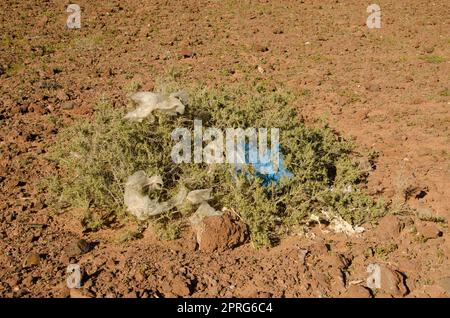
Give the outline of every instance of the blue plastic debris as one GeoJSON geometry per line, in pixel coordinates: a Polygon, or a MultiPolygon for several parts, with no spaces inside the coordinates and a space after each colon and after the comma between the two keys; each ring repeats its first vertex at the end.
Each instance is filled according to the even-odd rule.
{"type": "MultiPolygon", "coordinates": [[[[271,150],[268,148],[262,157],[257,157],[258,151],[257,147],[250,147],[249,143],[246,143],[245,148],[245,161],[246,165],[253,167],[254,171],[254,175],[258,177],[262,180],[260,185],[267,187],[274,181],[277,185],[281,180],[283,178],[291,178],[294,176],[284,165],[284,159],[278,147],[279,159],[277,168],[271,160],[271,150]],[[253,158],[259,158],[256,162],[251,162],[250,159],[253,155],[253,158]]],[[[237,174],[242,172],[242,165],[238,165],[236,169],[237,174]]]]}

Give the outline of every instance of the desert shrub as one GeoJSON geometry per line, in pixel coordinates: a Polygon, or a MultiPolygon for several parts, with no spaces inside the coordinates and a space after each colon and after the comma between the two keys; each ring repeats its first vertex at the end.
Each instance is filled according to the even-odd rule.
{"type": "MultiPolygon", "coordinates": [[[[98,103],[92,118],[78,120],[61,130],[49,156],[57,162],[61,170],[56,178],[52,178],[49,188],[56,203],[68,205],[74,210],[83,211],[82,220],[86,228],[95,229],[114,219],[121,219],[126,215],[123,204],[124,185],[128,176],[139,170],[144,170],[149,175],[160,174],[165,184],[161,190],[152,193],[153,197],[163,201],[174,195],[182,185],[190,190],[212,187],[214,198],[211,205],[218,209],[226,207],[234,210],[250,228],[252,240],[256,246],[270,245],[292,229],[304,223],[310,215],[326,211],[337,214],[354,226],[374,220],[385,213],[386,207],[383,202],[377,202],[363,192],[361,188],[367,177],[358,167],[354,160],[356,156],[353,143],[342,138],[326,125],[311,127],[300,121],[294,104],[295,96],[286,90],[267,91],[261,85],[257,90],[238,85],[221,89],[193,88],[189,91],[190,99],[184,115],[173,117],[157,113],[154,120],[147,119],[140,123],[123,120],[126,108],[113,108],[106,99],[98,103]],[[204,127],[228,128],[265,127],[275,127],[280,129],[280,143],[285,165],[293,173],[294,177],[264,186],[258,176],[253,176],[251,167],[246,168],[246,172],[236,175],[235,168],[228,164],[173,164],[170,154],[174,141],[170,138],[173,128],[185,127],[192,131],[194,119],[202,119],[204,127]]],[[[185,204],[155,218],[157,231],[167,238],[176,238],[187,217],[194,212],[196,207],[185,204]]],[[[171,91],[166,87],[165,92],[171,91]]]]}

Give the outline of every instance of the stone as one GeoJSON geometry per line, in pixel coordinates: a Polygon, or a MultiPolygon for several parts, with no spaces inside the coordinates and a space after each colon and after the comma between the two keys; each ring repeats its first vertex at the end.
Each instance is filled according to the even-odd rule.
{"type": "Polygon", "coordinates": [[[180,276],[176,276],[171,283],[172,287],[172,291],[175,295],[183,297],[189,296],[191,294],[190,287],[190,281],[180,276]]]}
{"type": "Polygon", "coordinates": [[[381,85],[376,83],[371,83],[366,86],[366,90],[370,92],[377,92],[381,91],[381,85]]]}
{"type": "Polygon", "coordinates": [[[429,54],[433,53],[435,49],[434,46],[428,46],[424,47],[423,51],[424,49],[424,53],[425,52],[429,54]]]}
{"type": "Polygon", "coordinates": [[[390,294],[394,296],[402,296],[407,295],[408,289],[405,283],[404,275],[398,271],[392,269],[385,266],[380,266],[380,275],[381,273],[380,282],[380,290],[386,294],[390,294]]]}
{"type": "Polygon", "coordinates": [[[46,111],[44,107],[40,105],[35,104],[31,104],[33,105],[28,106],[28,110],[31,112],[36,113],[39,115],[45,114],[46,111]]]}
{"type": "Polygon", "coordinates": [[[346,298],[371,298],[372,296],[369,290],[369,289],[359,285],[352,285],[344,292],[342,296],[346,298]]]}
{"type": "Polygon", "coordinates": [[[24,267],[30,267],[39,265],[40,261],[40,255],[36,253],[32,253],[28,254],[24,261],[23,266],[24,267]]]}
{"type": "Polygon", "coordinates": [[[70,291],[70,298],[93,298],[93,294],[90,292],[84,289],[71,288],[70,291]]]}
{"type": "Polygon", "coordinates": [[[228,212],[227,212],[222,215],[210,216],[203,218],[194,228],[195,233],[196,231],[197,242],[199,246],[199,250],[205,252],[222,251],[236,247],[244,243],[248,240],[248,230],[246,225],[228,212]]]}
{"type": "Polygon", "coordinates": [[[67,255],[67,256],[72,257],[78,256],[86,253],[90,251],[91,249],[91,244],[85,240],[83,238],[72,243],[66,247],[65,251],[67,255]]]}
{"type": "Polygon", "coordinates": [[[74,108],[75,106],[74,102],[70,101],[66,102],[62,105],[63,106],[61,107],[65,110],[70,110],[74,108]]]}
{"type": "Polygon", "coordinates": [[[194,54],[193,50],[189,47],[187,46],[185,46],[181,48],[180,53],[181,58],[188,58],[193,56],[194,54]]]}
{"type": "Polygon", "coordinates": [[[267,46],[260,44],[255,44],[253,47],[254,50],[258,52],[265,52],[269,51],[269,48],[267,46]]]}
{"type": "Polygon", "coordinates": [[[442,234],[441,230],[434,224],[426,224],[424,225],[417,225],[416,227],[419,235],[421,235],[426,239],[435,239],[441,236],[442,234]]]}
{"type": "Polygon", "coordinates": [[[31,275],[26,276],[22,281],[22,284],[25,286],[29,286],[33,284],[35,280],[33,276],[31,275]]]}
{"type": "Polygon", "coordinates": [[[56,94],[56,98],[60,101],[67,101],[69,97],[68,96],[65,91],[61,90],[58,90],[56,94]]]}
{"type": "Polygon", "coordinates": [[[283,29],[279,28],[277,28],[273,30],[273,34],[283,34],[284,33],[283,29]]]}
{"type": "Polygon", "coordinates": [[[298,251],[298,253],[300,264],[305,265],[307,255],[309,254],[309,250],[308,249],[304,249],[300,248],[298,251]]]}

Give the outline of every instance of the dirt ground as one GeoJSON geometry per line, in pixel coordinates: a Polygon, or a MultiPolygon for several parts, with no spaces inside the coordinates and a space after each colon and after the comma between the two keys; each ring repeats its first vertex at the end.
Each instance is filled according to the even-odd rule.
{"type": "Polygon", "coordinates": [[[218,87],[237,82],[260,82],[275,87],[285,85],[297,93],[299,112],[307,122],[324,117],[344,137],[354,136],[359,149],[375,148],[380,154],[375,170],[369,176],[368,192],[390,202],[406,190],[408,205],[422,213],[450,219],[450,1],[379,0],[382,13],[382,29],[368,29],[366,23],[368,2],[352,0],[315,1],[309,0],[255,1],[207,0],[76,1],[81,7],[81,30],[65,28],[68,1],[45,0],[37,1],[0,0],[0,93],[0,222],[0,297],[234,297],[450,297],[450,235],[446,222],[432,222],[413,213],[387,216],[376,226],[367,225],[364,233],[349,237],[343,234],[334,234],[317,225],[308,236],[297,235],[286,238],[273,248],[256,250],[249,244],[221,252],[206,253],[198,250],[192,233],[187,229],[180,240],[167,242],[158,240],[149,228],[139,240],[120,243],[116,237],[125,229],[114,226],[92,233],[83,233],[79,221],[69,211],[51,212],[46,203],[46,194],[39,186],[41,179],[56,173],[57,167],[45,158],[46,151],[58,132],[58,121],[68,122],[83,115],[89,120],[95,102],[106,95],[118,108],[127,105],[126,91],[139,81],[143,90],[152,90],[157,79],[169,76],[180,81],[218,87]],[[84,272],[81,289],[67,289],[65,269],[70,262],[77,262],[84,272]],[[368,264],[379,264],[382,286],[374,291],[367,288],[368,264]],[[76,244],[81,238],[91,243],[88,249],[76,244]]]}

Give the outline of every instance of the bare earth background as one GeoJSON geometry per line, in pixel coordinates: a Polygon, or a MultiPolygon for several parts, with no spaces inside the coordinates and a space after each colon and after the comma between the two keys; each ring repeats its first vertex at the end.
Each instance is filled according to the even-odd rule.
{"type": "Polygon", "coordinates": [[[18,1],[2,0],[0,6],[0,124],[0,297],[65,297],[69,296],[122,297],[218,296],[331,297],[343,296],[380,297],[450,296],[450,240],[447,224],[422,221],[414,215],[388,216],[360,236],[351,238],[314,229],[315,237],[291,236],[272,249],[256,250],[249,244],[220,253],[197,252],[192,233],[185,231],[182,239],[170,242],[158,241],[149,229],[140,240],[120,244],[116,238],[122,229],[112,228],[84,234],[79,221],[69,212],[51,213],[38,185],[41,179],[56,172],[56,167],[44,158],[47,147],[56,138],[58,121],[69,122],[80,115],[89,119],[93,105],[104,95],[118,107],[126,106],[126,90],[137,82],[143,83],[143,90],[151,90],[158,78],[169,76],[179,81],[218,87],[234,82],[261,82],[273,87],[285,84],[301,97],[297,101],[300,114],[308,121],[325,117],[343,136],[354,136],[360,149],[375,148],[380,152],[376,170],[369,177],[368,192],[391,201],[405,183],[410,191],[409,205],[440,217],[450,219],[450,1],[378,0],[382,13],[382,28],[369,30],[365,24],[369,2],[352,0],[214,1],[154,1],[76,1],[82,7],[82,29],[70,30],[65,29],[67,1],[18,1]],[[65,271],[71,255],[84,269],[83,289],[70,291],[65,284],[65,271]],[[371,262],[382,265],[383,287],[376,292],[366,290],[367,267],[371,262]],[[97,245],[90,252],[73,250],[73,243],[82,238],[97,245]],[[306,249],[307,255],[303,262],[301,254],[306,249]]]}

